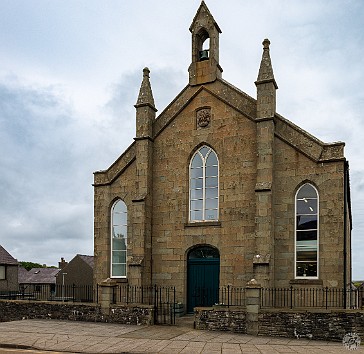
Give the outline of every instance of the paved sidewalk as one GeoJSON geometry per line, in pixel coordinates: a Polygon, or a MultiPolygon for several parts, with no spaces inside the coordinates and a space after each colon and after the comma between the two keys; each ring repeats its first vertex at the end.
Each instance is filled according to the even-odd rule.
{"type": "MultiPolygon", "coordinates": [[[[84,322],[78,322],[51,320],[28,320],[0,323],[0,347],[6,347],[33,348],[41,350],[58,351],[70,353],[200,353],[210,354],[219,353],[262,353],[266,354],[283,353],[348,353],[341,343],[318,341],[303,339],[292,339],[254,336],[224,332],[194,330],[190,319],[179,319],[177,326],[139,326],[84,322]]],[[[354,353],[364,353],[363,346],[354,353]]]]}

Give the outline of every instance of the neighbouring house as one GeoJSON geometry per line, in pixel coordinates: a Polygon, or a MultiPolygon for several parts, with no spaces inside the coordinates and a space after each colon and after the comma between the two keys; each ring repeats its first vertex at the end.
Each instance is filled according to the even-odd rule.
{"type": "MultiPolygon", "coordinates": [[[[59,272],[56,277],[56,284],[74,285],[72,284],[85,286],[86,285],[93,286],[94,257],[93,256],[77,254],[70,262],[64,262],[64,259],[62,259],[64,264],[61,268],[59,272]]],[[[62,261],[58,263],[62,265],[62,261]]]]}
{"type": "Polygon", "coordinates": [[[93,282],[94,260],[93,256],[77,254],[70,262],[65,262],[63,258],[61,258],[61,262],[59,262],[60,270],[56,277],[57,286],[65,286],[68,293],[72,293],[74,300],[83,301],[88,301],[92,299],[93,289],[93,282]]]}
{"type": "Polygon", "coordinates": [[[22,267],[19,267],[19,288],[21,293],[26,294],[27,297],[31,298],[35,298],[38,300],[53,300],[57,296],[56,291],[56,276],[59,271],[59,268],[33,268],[28,271],[22,267]]]}
{"type": "Polygon", "coordinates": [[[210,305],[218,301],[218,288],[226,285],[244,287],[252,278],[265,287],[343,287],[351,282],[351,219],[349,173],[343,142],[326,143],[321,141],[276,112],[276,97],[278,86],[274,76],[270,54],[270,40],[264,39],[262,58],[255,83],[257,92],[256,98],[251,97],[222,78],[222,68],[219,58],[220,28],[203,0],[190,26],[192,37],[192,58],[187,85],[158,116],[151,88],[149,69],[145,67],[136,106],[136,136],[131,144],[107,170],[94,172],[94,284],[111,278],[118,282],[133,285],[176,286],[176,301],[185,304],[189,313],[197,304],[210,305]],[[196,289],[204,289],[214,295],[205,302],[196,298],[196,289]]]}
{"type": "Polygon", "coordinates": [[[0,294],[8,292],[18,291],[18,261],[7,252],[4,247],[0,245],[0,294]]]}

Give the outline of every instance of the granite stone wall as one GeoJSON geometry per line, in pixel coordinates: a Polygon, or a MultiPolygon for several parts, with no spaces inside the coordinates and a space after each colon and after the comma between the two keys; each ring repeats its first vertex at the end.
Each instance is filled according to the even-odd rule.
{"type": "Polygon", "coordinates": [[[201,309],[196,309],[195,322],[195,328],[198,329],[205,330],[230,331],[238,333],[246,333],[246,311],[241,309],[228,309],[224,308],[218,309],[201,309]]]}
{"type": "Polygon", "coordinates": [[[314,311],[304,311],[300,312],[296,311],[266,310],[262,310],[259,314],[258,318],[259,322],[259,335],[277,336],[288,337],[305,338],[319,340],[324,340],[341,341],[345,334],[354,332],[364,339],[364,312],[359,310],[350,310],[342,311],[338,310],[332,311],[326,311],[322,310],[318,312],[314,311]]]}
{"type": "Polygon", "coordinates": [[[82,304],[54,302],[30,301],[0,300],[0,322],[13,321],[27,319],[52,319],[78,321],[103,322],[138,325],[150,325],[154,324],[154,311],[153,306],[147,306],[143,305],[137,306],[119,306],[111,305],[109,315],[102,312],[100,306],[96,304],[82,304]]]}
{"type": "MultiPolygon", "coordinates": [[[[355,333],[364,339],[364,311],[356,310],[327,310],[307,311],[274,309],[259,310],[258,319],[258,335],[265,336],[271,336],[291,338],[303,338],[319,340],[341,341],[345,334],[350,333],[355,333]]],[[[250,325],[248,312],[244,309],[222,308],[195,308],[195,325],[196,329],[205,330],[212,330],[229,331],[239,333],[247,333],[250,325]]]]}

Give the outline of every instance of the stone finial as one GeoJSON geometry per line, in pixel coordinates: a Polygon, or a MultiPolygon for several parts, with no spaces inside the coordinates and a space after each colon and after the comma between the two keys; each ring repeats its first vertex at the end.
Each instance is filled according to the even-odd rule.
{"type": "Polygon", "coordinates": [[[264,39],[263,43],[262,41],[263,47],[263,53],[262,58],[256,83],[256,85],[261,84],[259,83],[273,82],[274,85],[277,90],[279,88],[278,87],[274,78],[273,70],[270,55],[270,51],[269,49],[270,43],[269,39],[264,39]]]}
{"type": "Polygon", "coordinates": [[[138,97],[137,102],[135,106],[137,108],[143,106],[150,106],[155,112],[156,110],[153,95],[151,86],[149,78],[150,78],[150,72],[149,68],[145,67],[143,70],[143,78],[138,97]]]}
{"type": "Polygon", "coordinates": [[[143,70],[143,77],[145,77],[145,76],[149,78],[150,76],[149,77],[150,71],[148,67],[145,67],[143,70]]]}

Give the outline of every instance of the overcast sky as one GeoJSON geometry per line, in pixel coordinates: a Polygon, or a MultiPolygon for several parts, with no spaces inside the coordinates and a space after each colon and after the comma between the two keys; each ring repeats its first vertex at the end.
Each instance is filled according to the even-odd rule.
{"type": "MultiPolygon", "coordinates": [[[[188,82],[188,67],[191,61],[191,37],[189,28],[201,0],[63,1],[0,0],[0,7],[0,216],[0,244],[19,260],[56,265],[61,256],[70,261],[77,253],[93,255],[93,172],[108,167],[133,141],[135,134],[135,105],[145,65],[150,68],[152,87],[157,108],[160,113],[188,82]]],[[[207,5],[223,32],[220,37],[220,63],[224,71],[223,78],[250,95],[256,98],[256,80],[262,52],[262,39],[269,38],[271,42],[271,56],[276,80],[279,87],[277,94],[277,112],[325,142],[346,141],[345,152],[350,164],[353,222],[353,279],[364,279],[364,173],[362,151],[364,136],[364,25],[364,2],[360,0],[243,0],[206,0],[207,5]]]]}

